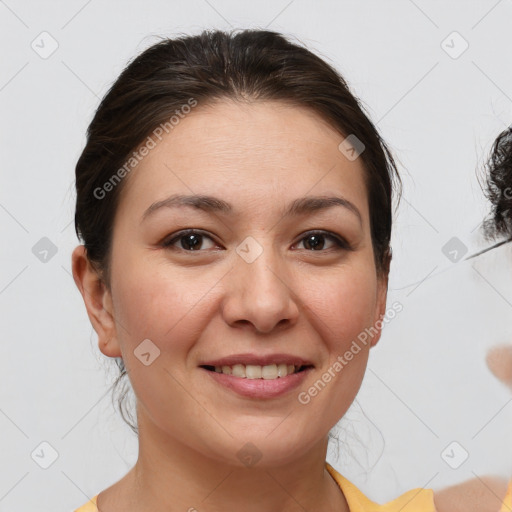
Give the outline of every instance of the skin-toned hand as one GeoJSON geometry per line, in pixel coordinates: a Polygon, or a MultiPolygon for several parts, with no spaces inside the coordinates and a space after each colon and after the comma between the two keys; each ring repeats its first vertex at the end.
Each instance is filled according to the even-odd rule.
{"type": "MultiPolygon", "coordinates": [[[[437,491],[435,497],[435,502],[438,512],[499,512],[502,501],[507,491],[508,482],[505,478],[488,476],[490,477],[477,478],[437,491]]],[[[504,345],[492,348],[488,353],[486,361],[491,372],[502,382],[512,390],[512,345],[504,345]]]]}
{"type": "Polygon", "coordinates": [[[488,366],[492,372],[499,380],[505,384],[512,390],[512,345],[503,345],[494,347],[487,353],[487,362],[488,366]]]}

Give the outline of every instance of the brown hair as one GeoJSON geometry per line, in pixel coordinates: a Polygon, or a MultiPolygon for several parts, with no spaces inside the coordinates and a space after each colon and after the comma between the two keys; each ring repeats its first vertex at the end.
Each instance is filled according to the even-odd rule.
{"type": "MultiPolygon", "coordinates": [[[[163,40],[147,49],[128,64],[102,100],[88,129],[86,145],[76,165],[76,192],[75,231],[85,246],[88,258],[110,290],[110,259],[113,221],[125,180],[110,188],[106,201],[97,192],[123,168],[134,152],[157,127],[164,124],[193,98],[199,105],[225,98],[243,101],[266,100],[280,100],[315,111],[344,137],[354,136],[365,145],[360,157],[364,164],[369,204],[371,233],[376,268],[379,275],[387,275],[391,258],[392,197],[394,186],[400,187],[400,179],[392,155],[376,129],[365,113],[360,101],[351,93],[345,81],[333,67],[304,47],[292,42],[279,33],[263,30],[247,30],[227,32],[214,30],[195,35],[163,40]]],[[[136,434],[138,429],[128,421],[123,412],[122,403],[127,393],[125,389],[118,403],[121,415],[136,434]]],[[[115,360],[121,372],[114,386],[127,374],[122,359],[115,360]]]]}

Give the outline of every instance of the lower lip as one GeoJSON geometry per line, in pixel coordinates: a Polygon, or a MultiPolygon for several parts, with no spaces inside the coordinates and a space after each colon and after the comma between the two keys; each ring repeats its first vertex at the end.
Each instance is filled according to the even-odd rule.
{"type": "Polygon", "coordinates": [[[275,379],[252,379],[237,377],[201,368],[206,372],[218,383],[228,388],[245,397],[265,399],[277,397],[285,394],[298,387],[302,383],[313,368],[311,367],[300,372],[291,374],[284,377],[279,377],[275,379]]]}

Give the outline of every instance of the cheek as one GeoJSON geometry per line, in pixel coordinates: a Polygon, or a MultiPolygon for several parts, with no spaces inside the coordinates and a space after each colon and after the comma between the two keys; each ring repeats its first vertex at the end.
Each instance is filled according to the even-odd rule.
{"type": "Polygon", "coordinates": [[[346,269],[335,273],[320,286],[315,287],[311,286],[305,289],[315,290],[307,292],[304,301],[312,313],[318,320],[317,327],[324,335],[324,339],[328,341],[331,350],[343,351],[346,345],[350,345],[353,339],[357,339],[359,334],[372,325],[374,319],[376,304],[376,281],[366,268],[358,273],[354,268],[346,269]]]}
{"type": "MultiPolygon", "coordinates": [[[[205,314],[207,294],[212,285],[205,279],[194,279],[182,273],[170,272],[169,268],[159,269],[155,265],[145,268],[143,264],[138,264],[122,275],[117,275],[114,303],[118,335],[123,359],[135,394],[139,402],[147,406],[147,414],[155,414],[153,420],[158,423],[163,418],[173,418],[177,409],[183,411],[190,407],[190,401],[183,392],[182,384],[187,378],[185,363],[188,354],[204,329],[208,319],[205,314]]],[[[195,414],[191,409],[189,415],[195,414]]]]}
{"type": "Polygon", "coordinates": [[[316,376],[300,392],[298,399],[308,417],[308,426],[313,432],[334,426],[346,412],[354,400],[361,385],[366,369],[371,341],[365,330],[372,325],[375,306],[376,282],[368,276],[368,271],[358,273],[352,268],[346,270],[346,276],[343,271],[336,274],[336,279],[331,279],[328,285],[324,286],[325,294],[310,295],[308,300],[311,307],[311,322],[320,334],[325,351],[326,357],[316,376]],[[366,343],[362,342],[361,334],[366,337],[366,343]]]}
{"type": "Polygon", "coordinates": [[[169,352],[174,353],[186,350],[189,343],[202,328],[201,321],[202,304],[208,300],[208,291],[212,286],[207,279],[197,279],[197,271],[195,275],[186,271],[174,272],[165,265],[161,267],[140,261],[137,265],[125,266],[125,272],[121,272],[121,267],[115,278],[114,303],[116,319],[118,326],[117,330],[124,352],[133,351],[142,340],[149,339],[159,347],[163,354],[169,352]]]}

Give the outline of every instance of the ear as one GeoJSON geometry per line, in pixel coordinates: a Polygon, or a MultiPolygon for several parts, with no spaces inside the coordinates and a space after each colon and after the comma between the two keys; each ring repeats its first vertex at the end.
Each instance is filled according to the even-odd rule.
{"type": "Polygon", "coordinates": [[[387,294],[388,286],[388,280],[391,257],[391,252],[390,249],[386,256],[386,262],[384,270],[377,274],[377,283],[376,304],[375,313],[372,326],[378,331],[371,339],[371,343],[370,348],[376,345],[380,339],[383,325],[383,319],[386,313],[387,294]]]}
{"type": "Polygon", "coordinates": [[[110,357],[122,357],[116,330],[116,326],[113,314],[113,306],[111,294],[103,281],[88,259],[86,250],[84,245],[79,245],[74,250],[72,254],[72,271],[74,280],[83,298],[87,311],[91,323],[98,336],[98,346],[102,353],[110,357]]]}

